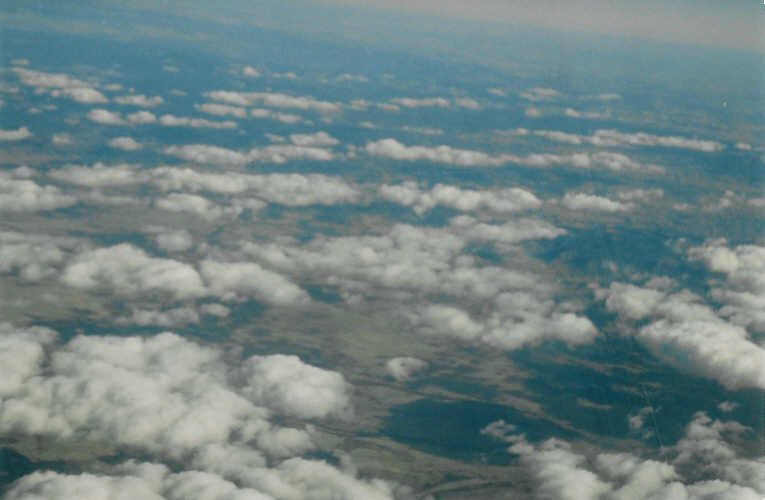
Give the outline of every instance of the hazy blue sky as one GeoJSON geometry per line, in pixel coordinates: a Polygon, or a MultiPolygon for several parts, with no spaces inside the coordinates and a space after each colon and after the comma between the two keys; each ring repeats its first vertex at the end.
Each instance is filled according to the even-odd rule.
{"type": "Polygon", "coordinates": [[[371,0],[318,0],[323,3],[372,6],[391,9],[430,13],[459,18],[517,23],[566,31],[582,31],[668,41],[695,43],[765,51],[765,5],[756,0],[731,0],[723,1],[701,0],[578,0],[574,2],[562,0],[371,0]]]}

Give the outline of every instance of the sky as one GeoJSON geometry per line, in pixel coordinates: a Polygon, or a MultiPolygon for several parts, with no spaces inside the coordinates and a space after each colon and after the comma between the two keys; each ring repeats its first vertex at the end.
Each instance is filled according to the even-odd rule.
{"type": "Polygon", "coordinates": [[[753,0],[710,1],[668,0],[629,1],[625,0],[583,0],[574,2],[562,0],[477,0],[473,1],[447,0],[324,0],[328,3],[352,6],[374,6],[380,8],[456,18],[534,26],[565,32],[582,32],[631,37],[659,41],[668,41],[761,51],[765,51],[765,6],[753,0]]]}

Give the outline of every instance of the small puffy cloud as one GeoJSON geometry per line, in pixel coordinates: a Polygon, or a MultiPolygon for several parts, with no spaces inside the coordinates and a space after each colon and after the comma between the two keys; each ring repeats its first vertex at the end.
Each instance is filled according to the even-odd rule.
{"type": "Polygon", "coordinates": [[[55,275],[64,263],[81,244],[75,239],[56,237],[35,234],[12,232],[0,232],[0,273],[13,273],[24,281],[34,282],[55,275]]]}
{"type": "Polygon", "coordinates": [[[182,299],[201,296],[205,290],[201,277],[193,267],[180,261],[150,256],[140,249],[132,245],[124,243],[113,246],[86,251],[76,256],[66,267],[60,278],[65,284],[78,288],[96,290],[107,286],[117,296],[140,296],[150,292],[166,293],[182,299]]]}
{"type": "Polygon", "coordinates": [[[325,132],[322,131],[311,134],[292,134],[289,136],[292,143],[299,146],[312,147],[330,147],[339,144],[339,141],[325,132]]]}
{"type": "Polygon", "coordinates": [[[50,95],[54,97],[58,97],[60,96],[67,97],[77,102],[88,104],[96,104],[107,103],[108,99],[100,92],[92,88],[83,87],[79,88],[55,89],[50,91],[50,95]]]}
{"type": "Polygon", "coordinates": [[[283,113],[261,108],[254,108],[250,110],[250,116],[257,119],[269,119],[288,124],[294,124],[302,122],[304,120],[301,116],[289,113],[283,113]]]}
{"type": "MultiPolygon", "coordinates": [[[[662,136],[641,132],[627,133],[611,129],[600,129],[589,135],[582,135],[558,131],[542,130],[533,131],[535,135],[554,141],[570,144],[588,144],[598,147],[623,147],[627,146],[680,148],[705,152],[714,152],[722,150],[724,146],[716,141],[694,139],[676,136],[662,136]]],[[[599,116],[585,116],[584,114],[567,110],[567,115],[580,118],[596,118],[599,116]]]]}
{"type": "Polygon", "coordinates": [[[83,491],[94,498],[128,497],[153,499],[270,498],[361,498],[373,500],[393,500],[393,486],[383,481],[358,479],[350,466],[340,468],[321,461],[302,458],[301,454],[313,448],[310,429],[282,427],[271,421],[272,415],[284,415],[293,420],[346,416],[350,406],[350,387],[340,373],[307,365],[295,356],[256,356],[235,364],[219,347],[201,345],[168,332],[146,337],[79,336],[60,344],[54,332],[40,328],[19,329],[3,323],[0,327],[0,353],[5,371],[0,386],[4,401],[0,408],[0,436],[22,436],[109,443],[123,454],[137,454],[180,465],[173,473],[164,464],[129,461],[100,467],[98,474],[86,473],[71,475],[53,472],[36,472],[19,479],[5,493],[9,499],[49,499],[82,497],[83,491]]]}
{"type": "Polygon", "coordinates": [[[365,147],[366,152],[374,156],[384,157],[402,161],[418,161],[423,160],[465,167],[482,166],[502,166],[510,161],[507,155],[494,156],[478,151],[458,149],[443,145],[433,147],[425,146],[407,146],[391,138],[367,143],[365,147]]]}
{"type": "Polygon", "coordinates": [[[114,101],[119,104],[143,107],[154,107],[163,103],[164,99],[160,96],[154,96],[148,97],[142,94],[132,94],[130,95],[125,95],[114,98],[114,101]]]}
{"type": "Polygon", "coordinates": [[[269,356],[252,356],[241,368],[241,374],[246,380],[244,392],[251,401],[275,409],[283,414],[304,419],[323,418],[332,415],[342,415],[350,412],[350,386],[341,374],[304,364],[297,356],[271,355],[269,356]]]}
{"type": "Polygon", "coordinates": [[[237,124],[235,122],[227,120],[225,121],[214,121],[198,118],[180,117],[170,114],[165,114],[159,118],[158,123],[163,126],[172,127],[212,128],[213,129],[229,129],[236,128],[237,124]]]}
{"type": "Polygon", "coordinates": [[[330,113],[340,111],[340,106],[335,103],[325,101],[317,100],[311,97],[303,96],[292,96],[280,93],[258,92],[245,92],[225,91],[219,90],[206,93],[206,96],[212,100],[221,102],[237,106],[261,106],[269,108],[286,108],[315,111],[322,113],[330,113]]]}
{"type": "Polygon", "coordinates": [[[95,89],[88,83],[64,74],[58,73],[48,73],[16,67],[12,69],[19,77],[23,84],[34,87],[36,91],[49,94],[55,97],[66,97],[84,104],[105,103],[109,101],[102,93],[95,89]]]}
{"type": "Polygon", "coordinates": [[[52,210],[71,206],[77,203],[77,198],[64,193],[55,186],[40,185],[29,179],[13,179],[0,176],[0,211],[10,211],[14,212],[52,210]]]}
{"type": "Polygon", "coordinates": [[[121,117],[119,113],[114,112],[104,109],[93,109],[88,114],[88,119],[96,123],[107,125],[125,125],[127,122],[121,117]]]}
{"type": "Polygon", "coordinates": [[[164,231],[159,233],[155,236],[155,240],[158,246],[162,249],[169,252],[183,252],[189,249],[193,246],[193,240],[191,235],[185,228],[180,230],[170,231],[164,231]]]}
{"type": "Polygon", "coordinates": [[[47,346],[55,342],[57,337],[57,333],[47,328],[37,327],[18,329],[7,323],[0,323],[0,363],[4,368],[4,376],[0,381],[0,397],[4,398],[17,392],[22,389],[24,384],[28,379],[36,374],[37,368],[42,362],[45,356],[45,350],[47,346]]]}
{"type": "Polygon", "coordinates": [[[382,198],[406,206],[411,206],[419,215],[438,205],[448,206],[459,210],[468,211],[483,209],[500,213],[506,213],[539,208],[542,202],[532,193],[520,188],[513,188],[498,190],[476,190],[464,189],[454,186],[438,184],[429,190],[421,190],[415,182],[409,181],[399,185],[384,185],[379,188],[379,193],[382,198]]]}
{"type": "Polygon", "coordinates": [[[223,318],[229,316],[230,312],[231,312],[229,308],[221,304],[215,303],[208,303],[200,306],[200,310],[203,314],[223,318]]]}
{"type": "Polygon", "coordinates": [[[663,461],[642,458],[630,452],[613,453],[586,449],[580,452],[571,443],[555,438],[534,444],[528,442],[524,435],[513,434],[515,428],[500,421],[491,424],[481,432],[504,441],[510,445],[507,451],[520,457],[520,464],[530,474],[536,497],[543,498],[597,500],[605,498],[623,500],[638,498],[665,499],[728,499],[754,500],[762,496],[765,491],[762,475],[765,471],[765,463],[757,459],[750,459],[740,455],[731,443],[741,438],[746,429],[738,423],[713,420],[703,413],[697,413],[686,427],[684,435],[675,445],[663,447],[663,461]]]}
{"type": "Polygon", "coordinates": [[[261,76],[261,73],[255,68],[251,66],[245,66],[242,70],[242,74],[245,76],[253,78],[257,78],[257,77],[261,76]]]}
{"type": "MultiPolygon", "coordinates": [[[[765,388],[765,350],[750,339],[745,329],[740,326],[724,321],[709,307],[700,303],[698,297],[686,292],[673,293],[614,282],[604,294],[607,308],[630,320],[653,319],[649,323],[632,333],[638,341],[647,347],[659,358],[682,370],[691,372],[714,380],[731,389],[750,387],[765,388]]],[[[730,266],[727,258],[719,256],[720,261],[726,266],[730,266]]]]}
{"type": "Polygon", "coordinates": [[[156,326],[167,327],[177,327],[189,324],[195,324],[199,322],[199,315],[194,309],[187,307],[182,307],[166,310],[149,310],[137,309],[132,311],[130,315],[121,317],[116,319],[116,323],[122,325],[156,326]]]}
{"type": "Polygon", "coordinates": [[[748,151],[752,150],[752,146],[750,144],[743,142],[738,142],[734,145],[736,149],[744,151],[748,151]]]}
{"type": "Polygon", "coordinates": [[[479,102],[471,98],[465,97],[461,97],[463,98],[458,98],[454,101],[457,106],[466,109],[473,110],[477,110],[482,108],[479,102]]]}
{"type": "Polygon", "coordinates": [[[725,402],[721,402],[718,406],[719,410],[723,412],[728,413],[734,410],[738,405],[739,404],[728,401],[723,401],[725,402]]]}
{"type": "Polygon", "coordinates": [[[0,130],[0,141],[5,142],[13,142],[22,140],[27,139],[33,136],[31,132],[26,126],[22,126],[17,129],[7,130],[0,130]]]}
{"type": "Polygon", "coordinates": [[[524,115],[529,118],[538,118],[542,116],[542,112],[536,107],[527,107],[524,112],[524,115]]]}
{"type": "Polygon", "coordinates": [[[587,140],[592,144],[598,146],[655,146],[687,149],[705,152],[716,152],[723,149],[724,145],[716,141],[693,139],[683,137],[671,136],[660,136],[641,132],[633,133],[625,133],[615,130],[598,130],[587,140]]]}
{"type": "Polygon", "coordinates": [[[219,262],[205,259],[200,266],[201,274],[211,293],[226,299],[231,299],[240,296],[254,296],[263,301],[275,304],[303,304],[309,302],[310,298],[302,289],[283,276],[273,271],[268,270],[253,262],[219,262]]]}
{"type": "Polygon", "coordinates": [[[600,119],[604,118],[608,116],[607,114],[597,112],[589,111],[582,111],[576,110],[572,108],[566,108],[564,111],[564,115],[568,117],[580,119],[600,119]]]}
{"type": "Polygon", "coordinates": [[[127,151],[136,151],[142,149],[142,145],[132,138],[126,136],[122,136],[111,139],[108,143],[110,147],[127,151]]]}
{"type": "Polygon", "coordinates": [[[48,175],[52,178],[60,182],[77,185],[97,188],[115,186],[123,186],[141,183],[144,179],[137,165],[127,164],[122,164],[108,165],[98,162],[91,166],[79,165],[70,165],[49,171],[48,175]]]}
{"type": "Polygon", "coordinates": [[[474,319],[464,310],[451,306],[436,305],[428,306],[414,313],[410,317],[418,330],[425,335],[452,337],[463,341],[484,343],[505,350],[513,350],[551,340],[558,340],[573,346],[591,342],[597,336],[597,331],[593,324],[586,318],[570,313],[558,311],[550,301],[543,301],[531,294],[518,292],[500,295],[495,299],[497,307],[491,315],[483,320],[474,319]]]}
{"type": "Polygon", "coordinates": [[[765,246],[757,245],[742,245],[730,247],[725,240],[709,240],[703,245],[690,248],[688,254],[691,260],[702,260],[710,271],[723,274],[726,278],[724,285],[713,282],[710,294],[717,301],[723,304],[719,314],[734,323],[759,332],[765,332],[765,246]]]}
{"type": "Polygon", "coordinates": [[[162,198],[154,200],[154,206],[160,209],[175,212],[184,212],[194,214],[208,220],[212,220],[224,216],[237,216],[242,210],[236,206],[225,207],[212,202],[206,198],[198,195],[185,193],[172,193],[162,198]]]}
{"type": "Polygon", "coordinates": [[[431,107],[438,107],[443,108],[450,107],[450,103],[447,99],[439,97],[429,98],[411,98],[405,97],[403,98],[396,98],[390,99],[390,103],[396,106],[408,108],[431,107]]]}
{"type": "Polygon", "coordinates": [[[573,345],[589,342],[598,334],[589,319],[574,313],[571,305],[558,304],[553,298],[555,286],[544,278],[523,268],[499,267],[482,264],[462,252],[470,242],[483,242],[501,245],[513,245],[527,240],[557,237],[565,231],[545,222],[533,219],[512,219],[501,225],[490,225],[464,216],[455,218],[447,228],[427,228],[397,225],[384,235],[328,238],[318,237],[304,245],[243,243],[242,250],[253,258],[289,275],[310,276],[313,282],[324,282],[337,288],[348,303],[356,304],[368,297],[384,301],[388,297],[411,297],[411,303],[404,315],[417,333],[449,337],[468,342],[484,343],[502,349],[511,350],[549,340],[557,340],[573,345]],[[471,304],[480,309],[480,315],[453,304],[471,304]]]}
{"type": "Polygon", "coordinates": [[[358,189],[339,178],[315,174],[266,174],[258,176],[252,176],[249,180],[249,185],[255,195],[266,201],[291,206],[320,205],[329,205],[358,202],[360,195],[358,189]]]}
{"type": "Polygon", "coordinates": [[[634,205],[613,200],[604,197],[582,193],[566,193],[560,202],[566,209],[577,211],[581,210],[586,211],[621,212],[628,211],[635,207],[634,205]]]}
{"type": "Polygon", "coordinates": [[[170,146],[164,149],[164,152],[169,155],[176,156],[185,160],[201,164],[210,163],[220,165],[243,165],[249,162],[248,154],[217,146],[198,144],[193,145],[175,146],[170,146]]]}
{"type": "Polygon", "coordinates": [[[63,133],[56,133],[52,135],[51,141],[53,145],[58,146],[65,146],[70,145],[74,142],[70,134],[61,132],[63,133]]]}
{"type": "Polygon", "coordinates": [[[524,99],[534,102],[540,101],[553,100],[561,96],[560,92],[551,88],[537,87],[526,90],[519,95],[524,99]]]}
{"type": "Polygon", "coordinates": [[[213,103],[195,104],[195,108],[201,112],[218,116],[233,116],[239,118],[245,118],[247,115],[247,110],[241,107],[224,104],[213,103]]]}
{"type": "MultiPolygon", "coordinates": [[[[257,198],[269,202],[291,206],[320,205],[328,205],[357,202],[361,194],[358,189],[341,178],[315,174],[267,174],[257,175],[232,172],[205,172],[184,168],[160,167],[151,171],[152,182],[163,190],[172,190],[207,191],[224,194],[236,194],[249,192],[257,198]]],[[[215,159],[219,161],[228,159],[223,154],[215,159]]],[[[235,155],[231,160],[238,160],[235,155]]]]}
{"type": "Polygon", "coordinates": [[[427,368],[428,367],[428,363],[417,358],[409,357],[396,357],[388,360],[385,366],[388,374],[398,381],[402,381],[409,380],[414,374],[427,368]]]}
{"type": "Polygon", "coordinates": [[[185,160],[197,163],[210,163],[224,165],[243,165],[253,162],[268,162],[280,164],[292,160],[329,161],[333,159],[334,155],[331,150],[322,147],[304,146],[293,144],[276,144],[259,148],[253,148],[248,151],[238,151],[216,146],[200,144],[179,146],[170,146],[164,149],[165,154],[179,157],[185,160]]]}
{"type": "Polygon", "coordinates": [[[407,146],[392,138],[367,143],[364,150],[370,155],[389,158],[401,161],[428,161],[464,167],[501,166],[511,163],[529,167],[542,168],[557,166],[584,169],[605,169],[618,172],[625,171],[639,171],[647,173],[664,173],[664,168],[654,165],[641,163],[619,153],[605,152],[564,154],[536,153],[520,156],[505,153],[492,155],[480,151],[457,149],[447,145],[431,146],[407,146]]]}
{"type": "Polygon", "coordinates": [[[155,123],[157,120],[156,116],[152,113],[148,111],[137,111],[137,112],[127,115],[127,121],[132,124],[148,124],[155,123]]]}

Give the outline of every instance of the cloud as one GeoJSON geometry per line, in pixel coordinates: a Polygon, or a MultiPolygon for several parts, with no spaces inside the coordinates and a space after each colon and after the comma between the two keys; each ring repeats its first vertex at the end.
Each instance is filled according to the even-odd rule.
{"type": "MultiPolygon", "coordinates": [[[[538,136],[554,141],[577,145],[582,144],[588,144],[599,147],[623,147],[627,146],[680,148],[704,152],[716,152],[723,149],[724,145],[716,141],[693,139],[675,136],[660,136],[642,132],[626,133],[610,129],[601,129],[588,136],[558,131],[536,130],[532,133],[538,136]]],[[[574,115],[566,113],[570,116],[574,115]]]]}
{"type": "Polygon", "coordinates": [[[422,146],[407,146],[391,138],[367,143],[365,147],[366,152],[374,156],[384,157],[402,161],[418,161],[423,160],[465,167],[482,166],[502,166],[510,161],[510,155],[493,156],[478,151],[458,149],[445,145],[432,147],[422,146]]]}
{"type": "Polygon", "coordinates": [[[298,146],[311,147],[330,147],[339,144],[339,141],[325,132],[322,131],[311,134],[292,134],[289,136],[292,143],[298,146]]]}
{"type": "Polygon", "coordinates": [[[328,205],[357,202],[361,194],[357,188],[340,178],[316,174],[263,174],[257,175],[234,172],[203,172],[185,168],[160,167],[148,172],[154,184],[163,190],[186,190],[194,192],[203,191],[225,194],[235,194],[248,193],[257,198],[265,201],[289,206],[328,205]]]}
{"type": "Polygon", "coordinates": [[[259,108],[254,108],[250,110],[250,116],[259,119],[270,119],[287,124],[293,124],[302,122],[303,118],[298,115],[287,113],[275,112],[271,110],[259,108]]]}
{"type": "Polygon", "coordinates": [[[709,240],[702,245],[690,248],[688,252],[690,260],[702,260],[710,271],[723,274],[726,280],[724,287],[713,281],[710,296],[724,305],[718,313],[733,323],[761,333],[765,331],[765,247],[757,245],[741,245],[729,248],[726,240],[709,240]]]}
{"type": "Polygon", "coordinates": [[[527,107],[524,112],[524,115],[529,118],[538,118],[542,116],[542,114],[540,110],[536,107],[527,107]]]}
{"type": "Polygon", "coordinates": [[[451,106],[449,100],[440,97],[430,98],[409,98],[406,97],[402,98],[394,98],[389,101],[392,104],[401,107],[409,108],[430,107],[437,107],[446,108],[451,106]]]}
{"type": "Polygon", "coordinates": [[[326,101],[317,100],[311,97],[301,96],[292,96],[280,93],[260,92],[241,92],[216,90],[205,94],[211,100],[218,101],[237,106],[253,106],[257,105],[272,108],[286,108],[315,111],[322,113],[330,113],[339,111],[340,107],[338,104],[326,101]]]}
{"type": "Polygon", "coordinates": [[[100,92],[92,88],[85,87],[81,88],[75,88],[55,89],[50,91],[50,95],[54,97],[61,97],[59,96],[67,97],[77,102],[87,104],[99,104],[108,102],[108,99],[100,92]]]}
{"type": "Polygon", "coordinates": [[[227,300],[235,298],[240,295],[248,296],[253,295],[259,299],[273,304],[290,305],[307,303],[310,299],[308,295],[296,285],[278,273],[265,269],[253,262],[219,262],[205,259],[200,266],[200,272],[211,293],[219,296],[227,300]]]}
{"type": "Polygon", "coordinates": [[[73,141],[72,137],[66,133],[55,133],[52,137],[51,141],[53,145],[59,146],[63,146],[72,145],[73,141]]]}
{"type": "Polygon", "coordinates": [[[225,120],[227,121],[212,121],[205,119],[198,118],[180,117],[170,114],[161,115],[158,121],[160,125],[170,127],[184,127],[201,128],[224,129],[229,129],[236,128],[237,126],[236,122],[225,120]]]}
{"type": "Polygon", "coordinates": [[[339,373],[321,369],[305,364],[297,356],[272,355],[268,356],[254,356],[248,359],[241,368],[242,376],[253,383],[247,383],[243,391],[251,401],[276,410],[283,414],[304,419],[325,418],[331,415],[339,416],[346,415],[350,410],[350,386],[339,373]]]}
{"type": "MultiPolygon", "coordinates": [[[[750,340],[746,330],[740,326],[729,323],[718,317],[714,310],[701,303],[698,297],[688,292],[672,292],[614,282],[603,294],[607,309],[631,320],[653,320],[630,334],[652,351],[655,356],[679,368],[717,381],[730,389],[750,387],[765,388],[765,349],[750,340]]],[[[722,266],[725,261],[724,256],[716,256],[722,266]]]]}
{"type": "Polygon", "coordinates": [[[609,115],[606,113],[602,113],[590,111],[582,111],[576,110],[572,108],[566,108],[564,111],[564,115],[568,117],[582,119],[601,119],[606,117],[609,115]]]}
{"type": "Polygon", "coordinates": [[[500,213],[506,213],[539,208],[542,202],[532,193],[522,188],[513,188],[498,190],[471,190],[443,184],[438,184],[429,190],[421,190],[415,182],[409,181],[399,185],[382,185],[378,190],[381,197],[387,200],[406,206],[411,206],[419,215],[438,205],[448,206],[463,211],[470,211],[484,209],[500,213]]]}
{"type": "Polygon", "coordinates": [[[162,249],[169,252],[183,252],[190,249],[193,245],[193,239],[190,233],[184,229],[177,230],[165,231],[158,233],[155,237],[158,246],[162,249]]]}
{"type": "Polygon", "coordinates": [[[108,143],[111,147],[122,150],[127,151],[136,151],[142,149],[142,145],[130,137],[123,136],[111,139],[108,143]]]}
{"type": "Polygon", "coordinates": [[[13,212],[53,210],[70,206],[77,204],[77,198],[62,192],[55,186],[42,186],[31,180],[25,179],[14,179],[0,176],[0,211],[9,211],[13,212]]]}
{"type": "Polygon", "coordinates": [[[100,92],[87,83],[64,74],[58,73],[48,73],[16,67],[12,69],[19,77],[23,84],[34,87],[39,92],[44,93],[48,93],[54,97],[66,97],[81,103],[89,104],[98,103],[105,103],[109,100],[100,92]]]}
{"type": "Polygon", "coordinates": [[[330,150],[324,148],[282,144],[272,145],[261,148],[254,148],[244,152],[237,151],[215,146],[199,144],[179,146],[170,146],[164,149],[165,154],[179,157],[185,160],[200,163],[209,163],[227,165],[242,165],[253,162],[268,162],[281,164],[293,159],[317,161],[330,161],[334,156],[330,150]]]}
{"type": "Polygon", "coordinates": [[[455,105],[462,108],[472,110],[477,110],[482,108],[479,102],[471,98],[467,97],[463,97],[461,98],[456,98],[454,101],[455,105]]]}
{"type": "Polygon", "coordinates": [[[85,491],[95,498],[132,495],[138,498],[206,499],[213,498],[271,498],[328,500],[334,498],[393,499],[393,485],[379,480],[357,478],[351,467],[337,467],[322,461],[303,459],[300,455],[314,448],[311,428],[283,427],[272,422],[273,416],[288,415],[296,426],[300,419],[326,419],[348,412],[350,387],[341,374],[307,365],[295,356],[256,356],[239,362],[216,346],[201,345],[168,332],[149,337],[79,336],[60,344],[54,331],[40,328],[16,328],[3,323],[0,354],[6,372],[0,384],[4,404],[0,405],[0,435],[24,436],[91,443],[108,443],[124,456],[136,455],[175,463],[174,472],[159,463],[124,462],[100,467],[97,471],[74,475],[52,472],[36,472],[19,479],[6,493],[7,498],[69,498],[85,491]]]}
{"type": "Polygon", "coordinates": [[[659,357],[682,369],[690,371],[718,381],[729,389],[737,389],[747,387],[756,387],[765,390],[765,350],[748,339],[747,332],[741,327],[718,321],[682,321],[660,320],[640,329],[638,339],[648,347],[659,357]]]}
{"type": "Polygon", "coordinates": [[[560,166],[585,169],[603,168],[614,171],[641,171],[647,173],[663,173],[664,169],[658,166],[637,162],[622,154],[606,152],[566,154],[562,155],[547,153],[534,153],[523,157],[511,154],[492,155],[478,151],[457,149],[444,145],[431,147],[427,146],[407,146],[391,138],[367,143],[365,147],[366,152],[374,156],[385,157],[401,161],[418,161],[423,160],[465,167],[486,166],[501,166],[512,163],[524,166],[541,168],[553,166],[560,166]]]}
{"type": "Polygon", "coordinates": [[[26,126],[23,126],[14,130],[0,130],[0,141],[7,142],[11,142],[23,140],[27,139],[34,136],[26,126]]]}
{"type": "Polygon", "coordinates": [[[212,103],[196,104],[195,107],[196,109],[202,112],[218,116],[233,116],[239,118],[245,118],[247,115],[247,111],[245,108],[223,104],[212,103]]]}
{"type": "Polygon", "coordinates": [[[0,272],[7,274],[13,273],[24,281],[34,282],[55,275],[71,254],[83,246],[78,240],[70,238],[55,237],[44,235],[14,232],[0,232],[0,272]]]}
{"type": "Polygon", "coordinates": [[[249,177],[249,185],[255,195],[268,202],[291,206],[322,205],[329,205],[358,202],[360,196],[360,191],[340,178],[327,176],[319,174],[265,174],[249,177]]]}
{"type": "Polygon", "coordinates": [[[88,114],[88,119],[96,123],[107,125],[124,125],[127,123],[118,113],[103,109],[93,109],[88,114]]]}
{"type": "Polygon", "coordinates": [[[527,90],[519,94],[524,99],[534,102],[552,100],[556,99],[562,95],[559,91],[551,88],[537,87],[536,87],[527,90]]]}
{"type": "Polygon", "coordinates": [[[385,367],[389,375],[399,382],[409,380],[418,372],[424,370],[429,366],[427,362],[413,357],[397,357],[387,360],[385,367]]]}
{"type": "Polygon", "coordinates": [[[108,165],[98,162],[91,166],[79,165],[71,165],[48,171],[48,176],[58,181],[76,185],[99,188],[104,187],[133,185],[143,182],[146,178],[142,174],[137,165],[131,164],[122,164],[108,165]]]}
{"type": "Polygon", "coordinates": [[[255,68],[251,66],[245,66],[242,70],[242,74],[245,76],[253,78],[257,78],[257,77],[261,76],[260,72],[255,68]]]}
{"type": "Polygon", "coordinates": [[[570,192],[565,194],[560,203],[567,209],[576,211],[580,210],[587,211],[620,212],[628,211],[634,208],[634,205],[612,200],[604,197],[582,193],[572,193],[570,192]]]}
{"type": "Polygon", "coordinates": [[[532,219],[510,220],[501,225],[489,225],[464,216],[455,218],[448,227],[439,229],[396,225],[385,235],[329,238],[318,237],[304,245],[242,243],[242,250],[253,258],[289,275],[334,286],[349,304],[356,304],[368,299],[382,303],[391,300],[401,308],[402,301],[407,304],[401,312],[415,331],[422,334],[451,337],[462,341],[484,343],[503,349],[510,350],[552,339],[575,345],[591,341],[598,332],[589,320],[576,314],[571,304],[558,304],[553,299],[556,287],[545,278],[530,271],[516,257],[514,266],[501,267],[484,264],[461,252],[471,241],[513,246],[521,241],[556,237],[564,232],[545,222],[532,219]],[[468,308],[482,311],[477,317],[472,316],[468,308]]]}
{"type": "Polygon", "coordinates": [[[523,435],[514,434],[514,427],[499,421],[491,424],[481,432],[510,443],[508,451],[520,457],[520,464],[530,473],[536,496],[540,498],[595,500],[605,498],[620,500],[636,498],[667,499],[723,499],[758,499],[765,490],[765,483],[761,479],[765,469],[765,461],[740,457],[734,447],[723,437],[726,433],[735,441],[748,429],[733,421],[723,422],[710,419],[705,413],[697,413],[686,427],[684,435],[675,445],[663,448],[664,461],[644,459],[629,452],[578,451],[571,443],[554,438],[535,444],[529,443],[523,435]]]}
{"type": "Polygon", "coordinates": [[[203,164],[210,163],[220,165],[243,165],[251,161],[246,153],[244,153],[221,147],[201,144],[191,144],[193,145],[175,146],[169,146],[164,149],[165,154],[176,156],[185,160],[203,164]]]}
{"type": "Polygon", "coordinates": [[[164,99],[159,96],[148,97],[142,94],[133,94],[129,95],[119,96],[113,99],[118,104],[142,107],[154,107],[163,103],[164,99]]]}
{"type": "Polygon", "coordinates": [[[193,267],[180,261],[150,256],[140,249],[127,243],[123,243],[114,246],[86,251],[76,256],[66,267],[61,276],[62,282],[72,287],[95,290],[106,287],[119,296],[139,296],[151,292],[165,293],[180,299],[202,296],[205,290],[201,277],[193,267]]]}
{"type": "Polygon", "coordinates": [[[634,133],[625,133],[614,130],[598,130],[588,139],[593,145],[604,146],[621,146],[625,145],[638,146],[656,146],[678,148],[694,150],[705,152],[716,152],[721,150],[725,147],[720,143],[715,141],[692,139],[683,137],[671,136],[659,136],[642,132],[634,133]]]}
{"type": "Polygon", "coordinates": [[[156,116],[152,113],[148,111],[137,111],[137,112],[127,115],[127,121],[132,124],[146,124],[155,123],[157,120],[156,116]]]}
{"type": "Polygon", "coordinates": [[[115,323],[119,325],[158,326],[165,327],[176,327],[191,324],[195,324],[199,323],[199,315],[195,310],[189,307],[181,307],[162,311],[156,310],[143,310],[139,309],[133,310],[129,316],[123,316],[116,319],[115,323]]]}
{"type": "Polygon", "coordinates": [[[237,217],[241,212],[243,208],[235,206],[222,206],[212,202],[206,198],[198,195],[183,193],[172,193],[164,197],[154,200],[154,206],[160,209],[175,212],[183,212],[197,215],[207,220],[213,220],[225,216],[230,216],[237,217]]]}

